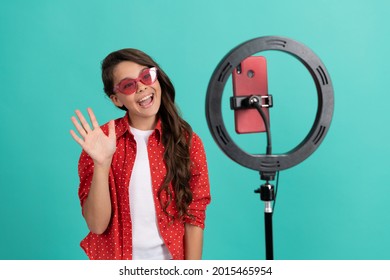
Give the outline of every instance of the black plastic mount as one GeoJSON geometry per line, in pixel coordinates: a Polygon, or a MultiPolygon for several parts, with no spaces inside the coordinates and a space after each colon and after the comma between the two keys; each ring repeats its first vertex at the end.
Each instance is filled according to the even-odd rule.
{"type": "Polygon", "coordinates": [[[241,96],[231,97],[230,100],[230,106],[232,110],[239,110],[253,108],[253,106],[251,103],[251,99],[256,98],[262,108],[269,108],[273,106],[273,102],[272,95],[263,96],[261,95],[251,95],[249,96],[241,96]]]}
{"type": "Polygon", "coordinates": [[[209,128],[214,139],[218,145],[226,155],[236,162],[250,169],[257,170],[261,173],[273,172],[286,169],[295,166],[311,155],[318,147],[324,138],[330,125],[333,113],[334,105],[334,93],[330,77],[325,67],[321,61],[309,48],[302,44],[288,38],[275,36],[266,36],[253,39],[243,43],[232,50],[225,56],[217,66],[211,77],[207,90],[206,101],[206,116],[209,128]],[[223,91],[226,83],[233,70],[247,57],[266,50],[273,50],[285,52],[297,58],[307,69],[310,73],[316,85],[318,100],[317,110],[315,120],[311,129],[306,137],[293,149],[285,154],[271,155],[257,155],[249,154],[238,147],[229,135],[224,125],[221,108],[223,91]]]}

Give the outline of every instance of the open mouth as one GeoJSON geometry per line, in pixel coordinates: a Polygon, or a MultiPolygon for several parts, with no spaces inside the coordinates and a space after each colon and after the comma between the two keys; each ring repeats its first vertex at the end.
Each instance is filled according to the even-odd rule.
{"type": "Polygon", "coordinates": [[[138,103],[141,107],[146,108],[152,105],[154,98],[154,94],[150,94],[146,96],[139,100],[138,103]]]}

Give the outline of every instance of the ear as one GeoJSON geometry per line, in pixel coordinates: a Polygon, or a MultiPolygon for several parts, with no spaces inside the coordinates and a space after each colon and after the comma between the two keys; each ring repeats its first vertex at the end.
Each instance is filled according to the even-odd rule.
{"type": "Polygon", "coordinates": [[[110,98],[114,105],[118,107],[122,107],[124,104],[121,102],[116,94],[114,94],[110,96],[110,98]]]}

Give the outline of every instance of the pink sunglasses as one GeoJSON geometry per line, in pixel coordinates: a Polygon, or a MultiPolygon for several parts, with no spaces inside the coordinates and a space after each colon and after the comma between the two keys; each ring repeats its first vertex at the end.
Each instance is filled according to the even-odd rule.
{"type": "Polygon", "coordinates": [[[142,84],[146,85],[150,85],[154,83],[156,81],[157,77],[157,67],[152,67],[150,68],[144,69],[140,74],[138,78],[134,79],[126,78],[119,82],[114,88],[114,92],[119,92],[128,95],[130,95],[136,92],[138,88],[138,84],[139,80],[142,84]]]}

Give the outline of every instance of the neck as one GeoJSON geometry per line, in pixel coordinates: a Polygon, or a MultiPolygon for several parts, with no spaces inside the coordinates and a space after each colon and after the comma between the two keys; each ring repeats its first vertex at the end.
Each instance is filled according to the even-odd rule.
{"type": "Polygon", "coordinates": [[[155,127],[157,123],[157,117],[155,116],[148,118],[138,118],[130,117],[129,115],[129,122],[132,127],[141,130],[153,130],[155,127]]]}

